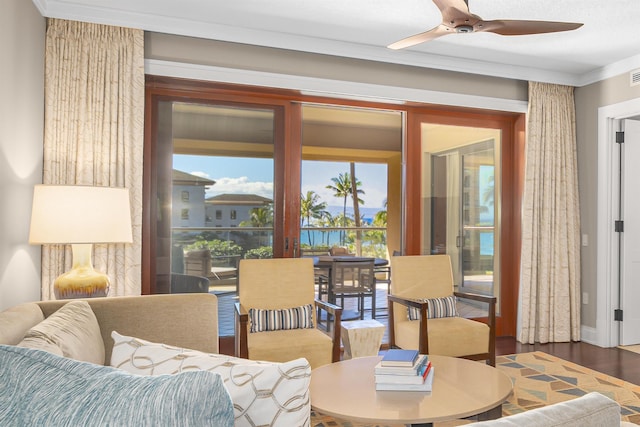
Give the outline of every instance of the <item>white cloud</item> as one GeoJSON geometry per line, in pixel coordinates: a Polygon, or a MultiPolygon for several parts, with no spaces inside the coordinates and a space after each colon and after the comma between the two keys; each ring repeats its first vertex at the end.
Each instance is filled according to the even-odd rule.
{"type": "MultiPolygon", "coordinates": [[[[192,174],[215,180],[216,184],[210,187],[207,193],[207,198],[219,194],[254,194],[273,199],[273,182],[251,181],[245,176],[232,178],[228,177],[212,178],[206,174],[198,172],[192,172],[192,174]]],[[[360,197],[366,202],[362,207],[371,208],[383,208],[383,203],[387,196],[386,192],[374,187],[363,186],[366,195],[360,197]]],[[[308,185],[300,191],[303,195],[310,189],[320,196],[321,200],[332,206],[342,206],[343,202],[342,198],[334,197],[332,190],[326,188],[326,185],[308,185]]],[[[352,203],[350,199],[347,200],[348,206],[352,203]]]]}
{"type": "Polygon", "coordinates": [[[244,176],[243,177],[231,178],[227,177],[217,178],[213,178],[216,182],[216,184],[210,187],[206,197],[219,194],[254,194],[272,199],[273,199],[273,183],[269,182],[249,181],[248,177],[244,176]]]}
{"type": "Polygon", "coordinates": [[[366,194],[362,198],[365,202],[365,207],[378,208],[384,208],[384,203],[387,198],[386,188],[382,192],[379,188],[370,187],[368,188],[364,188],[366,194]]]}

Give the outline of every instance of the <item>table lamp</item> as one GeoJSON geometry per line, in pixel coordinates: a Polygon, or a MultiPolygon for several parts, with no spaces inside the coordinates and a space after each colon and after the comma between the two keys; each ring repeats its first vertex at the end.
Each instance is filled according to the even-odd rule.
{"type": "Polygon", "coordinates": [[[54,292],[56,299],[102,297],[107,295],[109,288],[109,279],[107,275],[95,271],[92,264],[92,244],[97,243],[132,243],[132,236],[129,191],[125,188],[66,185],[35,185],[34,190],[29,243],[34,244],[72,244],[73,265],[71,270],[57,277],[54,283],[54,292]]]}

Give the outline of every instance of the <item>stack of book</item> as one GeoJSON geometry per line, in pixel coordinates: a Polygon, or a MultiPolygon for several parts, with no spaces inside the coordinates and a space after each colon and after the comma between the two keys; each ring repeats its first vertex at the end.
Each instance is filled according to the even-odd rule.
{"type": "Polygon", "coordinates": [[[383,391],[426,391],[430,392],[432,389],[434,370],[427,355],[422,355],[416,350],[391,349],[386,352],[382,359],[375,367],[375,380],[376,390],[383,391]]]}

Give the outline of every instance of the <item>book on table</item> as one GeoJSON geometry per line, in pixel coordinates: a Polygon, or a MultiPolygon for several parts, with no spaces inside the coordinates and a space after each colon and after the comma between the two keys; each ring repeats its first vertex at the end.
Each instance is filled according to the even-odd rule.
{"type": "Polygon", "coordinates": [[[432,391],[434,372],[435,368],[431,367],[423,383],[419,384],[388,383],[376,382],[375,386],[377,391],[415,391],[430,392],[432,391]]]}
{"type": "Polygon", "coordinates": [[[430,360],[425,364],[420,366],[417,371],[415,375],[407,375],[385,374],[375,374],[375,383],[398,384],[423,384],[430,371],[432,366],[430,360]]]}
{"type": "Polygon", "coordinates": [[[428,363],[428,355],[419,355],[415,362],[412,366],[383,366],[381,360],[375,367],[373,372],[377,375],[392,375],[411,376],[418,375],[418,371],[428,363]]]}
{"type": "Polygon", "coordinates": [[[404,367],[410,367],[414,365],[419,355],[418,350],[390,349],[384,355],[381,361],[381,365],[387,367],[393,366],[404,367]]]}

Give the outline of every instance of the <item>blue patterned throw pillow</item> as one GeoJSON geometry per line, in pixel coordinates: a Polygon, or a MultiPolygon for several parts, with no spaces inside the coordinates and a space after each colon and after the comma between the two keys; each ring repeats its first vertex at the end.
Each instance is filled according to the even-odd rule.
{"type": "MultiPolygon", "coordinates": [[[[433,318],[456,317],[459,315],[457,311],[456,303],[456,299],[453,295],[448,297],[428,299],[418,299],[419,302],[427,302],[428,305],[427,310],[427,318],[429,319],[433,318]]],[[[417,308],[409,307],[408,310],[408,314],[409,320],[420,320],[420,312],[417,308]]]]}
{"type": "Polygon", "coordinates": [[[249,309],[250,331],[252,333],[257,332],[283,330],[298,329],[314,328],[313,319],[313,304],[309,304],[301,306],[285,309],[278,309],[274,310],[264,309],[257,309],[253,308],[249,309]]]}
{"type": "Polygon", "coordinates": [[[234,423],[234,413],[231,399],[219,374],[203,371],[186,372],[174,375],[150,376],[135,375],[111,367],[83,362],[55,355],[41,350],[0,345],[0,425],[4,427],[45,426],[197,426],[233,427],[234,423]]]}

